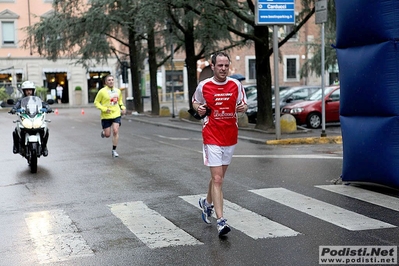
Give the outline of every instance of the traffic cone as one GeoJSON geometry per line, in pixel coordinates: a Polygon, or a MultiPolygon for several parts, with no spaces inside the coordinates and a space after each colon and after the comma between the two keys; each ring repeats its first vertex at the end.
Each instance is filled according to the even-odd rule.
{"type": "Polygon", "coordinates": [[[81,114],[84,115],[85,113],[84,109],[81,109],[81,114]]]}
{"type": "Polygon", "coordinates": [[[59,113],[58,109],[55,109],[55,113],[54,111],[55,115],[56,115],[60,114],[59,113]]]}

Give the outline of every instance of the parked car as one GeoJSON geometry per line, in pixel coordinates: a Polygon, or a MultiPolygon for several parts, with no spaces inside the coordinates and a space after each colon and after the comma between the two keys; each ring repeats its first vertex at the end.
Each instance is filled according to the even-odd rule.
{"type": "MultiPolygon", "coordinates": [[[[247,84],[243,86],[248,99],[250,98],[254,98],[251,100],[257,100],[256,95],[257,97],[257,85],[255,84],[247,84]]],[[[283,86],[279,88],[280,92],[291,87],[285,86],[283,86]]],[[[274,86],[272,86],[272,95],[274,95],[274,86]]]]}
{"type": "MultiPolygon", "coordinates": [[[[320,86],[296,86],[294,87],[280,87],[279,90],[280,109],[286,105],[289,104],[304,100],[320,88],[320,86]]],[[[248,108],[247,113],[249,123],[256,123],[257,115],[257,97],[248,100],[248,108]]],[[[275,98],[273,93],[272,102],[272,111],[274,115],[275,109],[275,98]]]]}
{"type": "MultiPolygon", "coordinates": [[[[281,114],[289,114],[293,115],[296,119],[298,125],[302,125],[306,123],[307,127],[315,129],[320,127],[322,122],[322,91],[323,90],[319,89],[306,100],[292,104],[287,105],[281,109],[281,114]]],[[[339,122],[340,93],[340,86],[332,86],[330,87],[326,87],[324,91],[325,111],[325,122],[339,122]]]]}
{"type": "Polygon", "coordinates": [[[257,91],[257,85],[255,84],[248,84],[243,86],[247,97],[247,99],[252,97],[252,95],[256,95],[257,91]]]}

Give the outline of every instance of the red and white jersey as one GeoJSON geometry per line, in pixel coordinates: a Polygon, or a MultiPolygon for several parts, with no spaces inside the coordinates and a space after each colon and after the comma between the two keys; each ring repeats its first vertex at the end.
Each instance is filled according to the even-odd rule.
{"type": "Polygon", "coordinates": [[[202,132],[204,144],[209,144],[221,146],[227,146],[236,145],[238,138],[238,128],[236,106],[241,102],[247,103],[246,95],[241,82],[235,79],[227,77],[227,79],[223,82],[218,82],[211,78],[206,79],[199,83],[192,98],[193,103],[205,104],[211,111],[210,115],[203,119],[203,128],[202,132]]]}

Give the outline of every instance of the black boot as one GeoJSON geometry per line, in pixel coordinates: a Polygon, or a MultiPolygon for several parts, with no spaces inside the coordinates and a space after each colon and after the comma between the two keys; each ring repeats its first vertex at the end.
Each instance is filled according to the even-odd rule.
{"type": "Polygon", "coordinates": [[[47,147],[43,147],[43,152],[42,153],[44,157],[47,157],[48,155],[48,151],[47,147]]]}
{"type": "Polygon", "coordinates": [[[13,135],[13,153],[15,154],[19,153],[19,144],[18,144],[19,142],[17,133],[14,130],[13,135]]]}
{"type": "Polygon", "coordinates": [[[48,152],[47,145],[49,134],[49,130],[47,130],[47,134],[42,137],[42,153],[44,157],[48,156],[48,152]]]}

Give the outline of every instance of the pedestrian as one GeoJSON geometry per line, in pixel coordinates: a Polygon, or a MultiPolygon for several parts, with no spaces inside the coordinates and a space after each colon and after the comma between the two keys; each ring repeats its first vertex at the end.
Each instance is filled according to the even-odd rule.
{"type": "Polygon", "coordinates": [[[63,88],[59,83],[56,88],[56,92],[59,105],[60,104],[62,100],[63,88]]]}
{"type": "Polygon", "coordinates": [[[226,76],[229,72],[230,60],[229,56],[223,52],[218,52],[212,56],[211,65],[213,72],[213,77],[205,79],[199,83],[192,98],[193,109],[201,116],[207,115],[202,119],[203,123],[202,133],[203,139],[203,156],[204,164],[210,168],[211,176],[208,187],[207,196],[199,198],[199,204],[202,210],[202,218],[205,223],[210,224],[210,218],[215,210],[217,221],[217,228],[219,236],[223,236],[231,230],[223,215],[223,196],[222,187],[227,168],[231,162],[235,147],[238,140],[238,128],[237,113],[247,111],[247,101],[244,89],[240,81],[226,76]]]}
{"type": "Polygon", "coordinates": [[[105,77],[105,86],[99,90],[96,96],[94,101],[94,105],[101,111],[101,121],[103,130],[101,132],[101,137],[109,138],[111,135],[111,129],[112,131],[112,157],[120,157],[116,150],[118,144],[119,136],[119,128],[121,125],[121,114],[126,114],[126,108],[123,103],[123,100],[121,90],[114,87],[114,78],[111,74],[105,77]]]}

